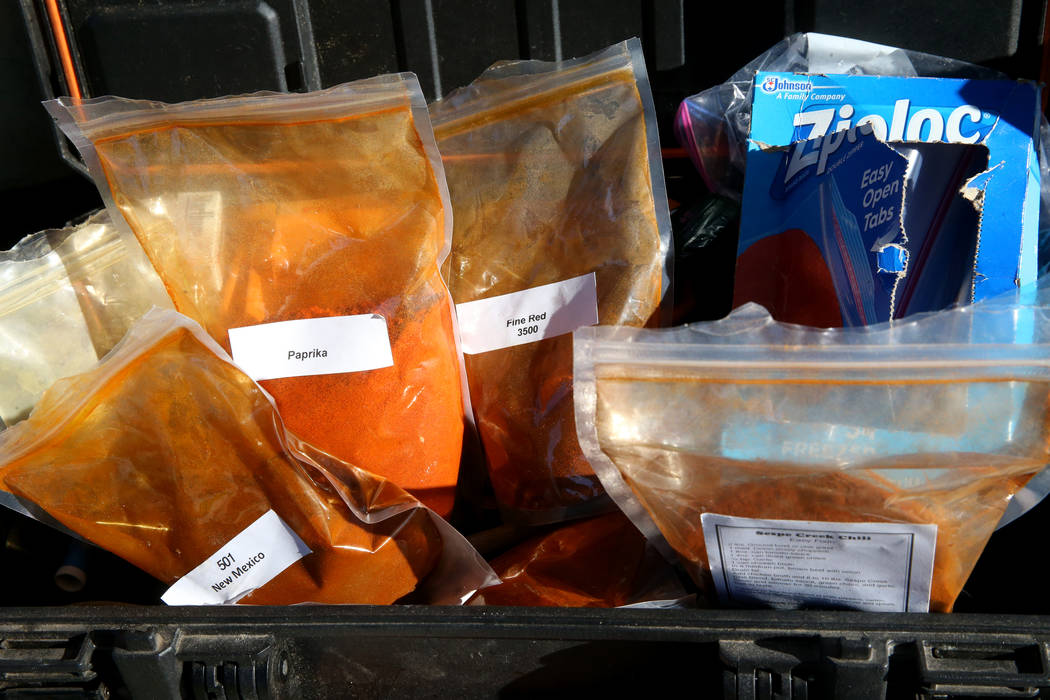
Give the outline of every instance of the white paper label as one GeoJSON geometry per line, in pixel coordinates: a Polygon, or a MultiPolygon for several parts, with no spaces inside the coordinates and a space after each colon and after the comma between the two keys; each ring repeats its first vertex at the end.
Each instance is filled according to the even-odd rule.
{"type": "Polygon", "coordinates": [[[269,510],[206,560],[172,585],[162,596],[162,601],[169,605],[217,605],[235,602],[273,579],[286,568],[311,552],[309,548],[299,537],[273,510],[269,510]]]}
{"type": "Polygon", "coordinates": [[[937,526],[931,525],[884,523],[836,523],[807,521],[751,519],[704,513],[701,520],[712,575],[722,603],[762,604],[780,608],[813,607],[836,607],[875,612],[928,612],[937,526]]]}
{"type": "Polygon", "coordinates": [[[369,370],[392,366],[393,361],[386,321],[383,317],[375,314],[357,315],[286,321],[228,329],[233,360],[254,380],[353,372],[369,370]]]}
{"type": "Polygon", "coordinates": [[[463,353],[475,354],[528,343],[572,332],[577,328],[598,323],[596,279],[594,272],[579,277],[518,292],[457,304],[456,309],[460,327],[463,353]]]}

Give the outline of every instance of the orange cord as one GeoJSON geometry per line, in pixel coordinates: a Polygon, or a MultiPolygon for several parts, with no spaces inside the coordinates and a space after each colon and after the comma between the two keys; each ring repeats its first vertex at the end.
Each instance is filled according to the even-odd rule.
{"type": "Polygon", "coordinates": [[[58,51],[63,70],[70,92],[70,96],[79,100],[82,96],[76,76],[71,53],[61,16],[56,0],[45,0],[53,35],[58,51]]]}

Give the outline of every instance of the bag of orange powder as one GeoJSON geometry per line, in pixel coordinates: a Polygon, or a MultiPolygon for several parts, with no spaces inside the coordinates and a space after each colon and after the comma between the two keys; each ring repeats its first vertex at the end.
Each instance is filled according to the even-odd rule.
{"type": "Polygon", "coordinates": [[[286,432],[270,397],[245,375],[198,325],[173,311],[153,310],[137,323],[117,348],[92,371],[60,381],[47,391],[28,419],[0,434],[0,487],[35,505],[80,536],[120,556],[163,581],[173,584],[162,599],[170,604],[392,603],[410,594],[415,602],[458,604],[496,578],[478,554],[450,525],[394,484],[334,458],[286,432]]]}
{"type": "Polygon", "coordinates": [[[493,559],[490,563],[501,582],[478,593],[469,603],[499,606],[614,607],[680,600],[688,596],[672,565],[661,556],[623,513],[616,511],[558,526],[555,530],[536,536],[493,559]]]}
{"type": "Polygon", "coordinates": [[[655,117],[639,41],[633,39],[582,59],[553,63],[526,61],[495,64],[473,83],[430,106],[449,185],[455,224],[448,279],[459,317],[472,402],[497,500],[507,512],[523,522],[542,523],[585,514],[609,505],[576,440],[572,404],[572,329],[594,323],[642,326],[652,321],[669,290],[668,259],[670,228],[655,117]]]}
{"type": "Polygon", "coordinates": [[[424,101],[414,75],[380,76],[309,94],[259,94],[170,105],[109,97],[48,102],[47,107],[84,156],[115,219],[125,219],[159,273],[179,311],[198,321],[273,397],[290,431],[330,454],[395,481],[443,515],[450,513],[459,466],[465,415],[462,366],[455,339],[451,299],[439,273],[451,237],[446,188],[424,101]]]}
{"type": "Polygon", "coordinates": [[[989,302],[875,327],[826,331],[776,323],[762,307],[747,304],[724,320],[662,331],[604,328],[581,329],[575,333],[575,396],[580,443],[610,494],[656,545],[677,556],[702,588],[725,604],[785,607],[835,607],[884,612],[950,611],[1013,494],[1050,459],[1047,407],[1050,403],[1050,298],[1037,304],[989,302]]]}

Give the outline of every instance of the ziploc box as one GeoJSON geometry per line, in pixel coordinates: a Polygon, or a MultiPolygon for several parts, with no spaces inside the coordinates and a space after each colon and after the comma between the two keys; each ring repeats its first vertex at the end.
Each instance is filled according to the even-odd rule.
{"type": "Polygon", "coordinates": [[[1039,89],[1024,82],[866,76],[810,75],[758,73],[755,84],[733,306],[753,300],[769,308],[777,319],[820,326],[861,325],[993,296],[1036,278],[1039,178],[1034,137],[1038,133],[1039,89]]]}

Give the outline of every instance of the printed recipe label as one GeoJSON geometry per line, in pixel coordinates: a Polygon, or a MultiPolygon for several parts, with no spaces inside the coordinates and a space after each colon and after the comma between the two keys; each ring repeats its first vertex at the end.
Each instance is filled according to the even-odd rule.
{"type": "Polygon", "coordinates": [[[255,381],[270,379],[363,371],[392,366],[393,361],[386,321],[383,317],[375,314],[355,315],[286,321],[229,329],[231,353],[235,363],[255,381]]]}
{"type": "Polygon", "coordinates": [[[598,324],[596,278],[593,272],[586,275],[513,293],[457,304],[456,309],[460,327],[463,353],[476,354],[533,342],[571,332],[580,327],[598,324]]]}
{"type": "Polygon", "coordinates": [[[886,523],[838,523],[807,521],[751,519],[704,513],[701,520],[712,575],[722,603],[761,604],[782,608],[794,608],[803,606],[840,607],[873,612],[928,612],[937,525],[886,523]]]}
{"type": "Polygon", "coordinates": [[[312,551],[299,537],[273,510],[269,510],[202,563],[182,577],[163,594],[162,601],[169,605],[216,605],[234,602],[269,582],[289,566],[312,551]]]}

